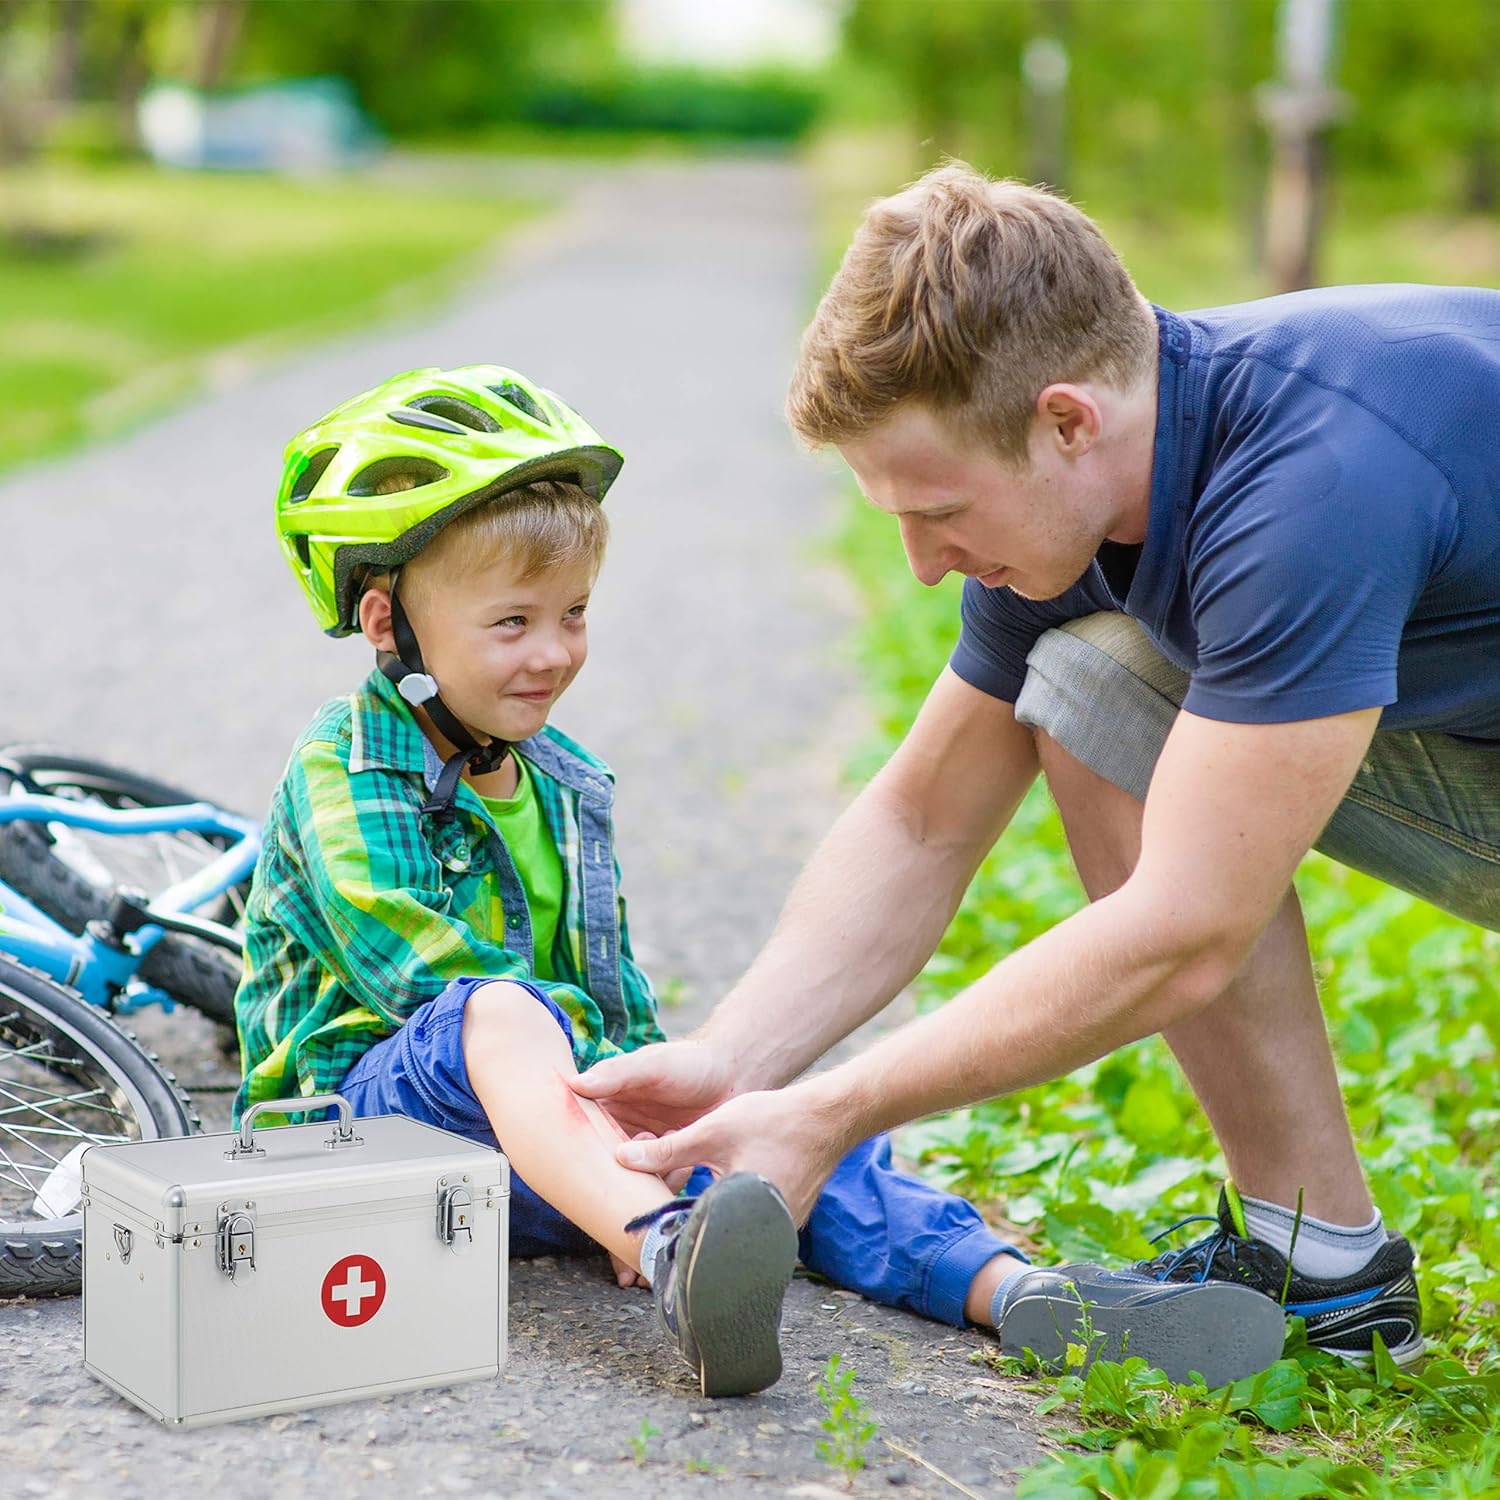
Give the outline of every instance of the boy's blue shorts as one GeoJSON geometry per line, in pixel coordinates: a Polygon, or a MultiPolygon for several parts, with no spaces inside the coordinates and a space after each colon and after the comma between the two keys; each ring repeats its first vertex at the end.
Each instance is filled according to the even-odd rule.
{"type": "MultiPolygon", "coordinates": [[[[842,1160],[825,1186],[800,1237],[800,1258],[809,1269],[877,1301],[962,1327],[964,1298],[976,1272],[1001,1251],[1021,1254],[988,1231],[972,1204],[893,1169],[888,1136],[863,1142],[842,1160]]],[[[454,981],[392,1036],[370,1049],[348,1073],[339,1089],[358,1116],[399,1113],[493,1146],[499,1144],[469,1083],[462,1050],[462,1015],[470,994],[488,978],[454,981]]],[[[511,1174],[510,1247],[515,1256],[586,1253],[597,1249],[596,1243],[511,1174]]],[[[523,984],[553,1016],[572,1044],[569,1018],[535,986],[523,984]]],[[[700,1167],[686,1190],[701,1191],[712,1178],[700,1167]]]]}

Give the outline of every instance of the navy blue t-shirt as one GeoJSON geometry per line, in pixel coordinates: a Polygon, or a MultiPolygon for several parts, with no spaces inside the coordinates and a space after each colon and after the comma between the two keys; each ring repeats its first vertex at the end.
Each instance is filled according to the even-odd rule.
{"type": "Polygon", "coordinates": [[[1366,286],[1318,290],[1180,315],[1159,309],[1160,386],[1147,537],[1139,547],[1105,542],[1086,576],[1057,599],[1039,602],[966,581],[961,636],[950,665],[971,685],[1012,703],[1021,689],[1027,652],[1046,628],[1100,610],[1122,610],[1139,621],[1163,654],[1191,675],[1184,708],[1202,717],[1240,723],[1287,722],[1382,706],[1381,729],[1435,729],[1500,748],[1500,291],[1413,286],[1366,286]]]}

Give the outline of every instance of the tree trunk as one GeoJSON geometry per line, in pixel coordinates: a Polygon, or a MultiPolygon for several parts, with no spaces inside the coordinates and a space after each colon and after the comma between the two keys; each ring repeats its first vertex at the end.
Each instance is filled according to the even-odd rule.
{"type": "Polygon", "coordinates": [[[1066,45],[1068,15],[1066,0],[1043,0],[1040,15],[1040,29],[1025,45],[1020,63],[1024,87],[1028,176],[1034,183],[1043,183],[1061,192],[1065,187],[1067,176],[1067,84],[1070,65],[1066,45]]]}
{"type": "Polygon", "coordinates": [[[198,88],[206,91],[223,87],[242,30],[246,8],[245,0],[210,0],[203,6],[196,80],[198,88]]]}
{"type": "Polygon", "coordinates": [[[1259,93],[1259,102],[1273,141],[1266,235],[1267,268],[1274,291],[1283,292],[1314,285],[1318,278],[1318,252],[1327,184],[1327,129],[1342,111],[1342,97],[1329,85],[1335,0],[1281,0],[1278,22],[1278,79],[1259,93]]]}

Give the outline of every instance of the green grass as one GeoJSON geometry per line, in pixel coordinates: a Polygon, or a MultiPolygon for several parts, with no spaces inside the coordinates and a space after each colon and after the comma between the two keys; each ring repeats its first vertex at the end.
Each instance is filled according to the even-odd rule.
{"type": "Polygon", "coordinates": [[[352,177],[293,180],[263,176],[169,173],[142,166],[86,167],[46,166],[0,173],[0,468],[31,460],[136,418],[270,347],[294,349],[368,316],[388,317],[405,297],[433,296],[450,283],[476,253],[539,206],[512,198],[432,191],[352,177]],[[48,255],[20,240],[17,233],[37,229],[76,237],[75,249],[48,255]]]}
{"type": "MultiPolygon", "coordinates": [[[[1335,1050],[1372,1190],[1389,1223],[1417,1245],[1432,1360],[1416,1380],[1379,1366],[1367,1374],[1333,1364],[1295,1340],[1274,1370],[1226,1395],[1170,1386],[1135,1360],[1048,1382],[1043,1407],[1062,1416],[1065,1449],[1026,1476],[1022,1496],[1500,1495],[1500,1179],[1493,1157],[1500,1130],[1500,935],[1483,932],[1314,854],[1297,876],[1335,1050]]],[[[1191,1213],[1211,1212],[1223,1165],[1211,1133],[1164,1044],[1153,1038],[1050,1084],[909,1127],[901,1143],[932,1178],[979,1200],[1047,1258],[1127,1259],[1147,1253],[1149,1233],[1191,1213]]],[[[879,734],[853,772],[862,780],[884,757],[910,722],[957,635],[958,580],[925,591],[908,575],[893,526],[852,493],[837,548],[866,605],[856,655],[878,716],[879,734]]],[[[921,1005],[936,1006],[1083,902],[1053,807],[1038,786],[982,869],[918,987],[921,1005]]],[[[1260,293],[1230,234],[1211,223],[1140,224],[1123,205],[1091,205],[1149,296],[1182,308],[1260,293]]],[[[1340,224],[1328,255],[1329,274],[1355,279],[1498,280],[1493,225],[1383,221],[1340,224]]],[[[865,192],[843,181],[827,230],[836,256],[865,192]]],[[[891,158],[844,144],[822,156],[847,171],[891,158]]],[[[877,190],[902,181],[899,169],[874,181],[877,190]]]]}

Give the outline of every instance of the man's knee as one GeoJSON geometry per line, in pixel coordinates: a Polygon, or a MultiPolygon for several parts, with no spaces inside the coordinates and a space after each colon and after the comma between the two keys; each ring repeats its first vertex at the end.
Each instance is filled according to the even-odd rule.
{"type": "Polygon", "coordinates": [[[1080,765],[1142,802],[1157,760],[1186,689],[1186,676],[1163,658],[1133,619],[1116,613],[1092,615],[1043,634],[1027,656],[1028,673],[1016,704],[1017,721],[1033,729],[1041,761],[1055,792],[1071,765],[1080,765]]]}

